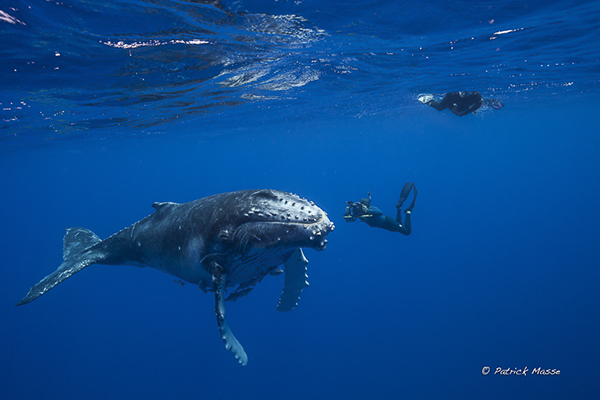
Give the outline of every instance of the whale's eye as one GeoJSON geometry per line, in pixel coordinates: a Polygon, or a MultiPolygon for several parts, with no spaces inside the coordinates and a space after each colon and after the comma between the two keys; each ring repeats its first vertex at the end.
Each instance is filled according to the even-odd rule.
{"type": "Polygon", "coordinates": [[[219,236],[220,239],[222,243],[226,244],[231,242],[231,233],[228,229],[224,229],[220,231],[219,236]]]}

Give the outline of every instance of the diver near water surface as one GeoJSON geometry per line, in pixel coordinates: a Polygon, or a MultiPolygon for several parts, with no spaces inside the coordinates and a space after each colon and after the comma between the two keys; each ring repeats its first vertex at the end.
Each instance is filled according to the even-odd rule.
{"type": "Polygon", "coordinates": [[[463,116],[471,113],[475,113],[482,105],[489,106],[496,110],[501,108],[505,105],[496,99],[483,99],[482,95],[478,92],[459,91],[461,92],[448,92],[441,101],[436,101],[433,95],[422,95],[418,98],[421,102],[430,106],[439,111],[446,109],[448,109],[454,114],[458,116],[463,116]]]}
{"type": "Polygon", "coordinates": [[[402,189],[401,195],[396,205],[397,211],[396,219],[387,216],[378,208],[371,205],[371,195],[368,191],[368,198],[364,198],[357,202],[347,201],[346,210],[344,216],[345,222],[354,222],[357,218],[366,223],[370,226],[380,228],[394,232],[398,232],[407,236],[411,234],[411,214],[414,207],[417,195],[417,189],[414,183],[407,182],[402,189]],[[402,221],[401,213],[403,204],[409,195],[414,186],[414,190],[413,201],[405,210],[406,215],[404,225],[402,221]]]}

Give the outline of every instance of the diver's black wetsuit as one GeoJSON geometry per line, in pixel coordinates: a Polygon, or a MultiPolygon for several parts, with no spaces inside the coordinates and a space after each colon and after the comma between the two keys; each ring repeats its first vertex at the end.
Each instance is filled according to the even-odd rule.
{"type": "Polygon", "coordinates": [[[482,95],[478,92],[450,92],[439,102],[434,100],[430,100],[426,104],[440,111],[446,109],[450,109],[451,112],[458,116],[463,116],[473,112],[480,108],[483,103],[482,95]]]}
{"type": "Polygon", "coordinates": [[[370,205],[371,201],[370,193],[368,191],[368,198],[364,198],[359,202],[348,201],[344,218],[348,222],[354,222],[357,218],[371,226],[380,228],[394,232],[398,232],[407,236],[411,234],[411,214],[415,204],[417,194],[417,190],[415,187],[413,201],[405,211],[406,215],[404,225],[402,224],[401,211],[402,206],[408,195],[414,186],[414,183],[407,182],[404,186],[400,199],[396,205],[397,213],[395,220],[388,216],[384,215],[382,211],[376,207],[370,205]]]}

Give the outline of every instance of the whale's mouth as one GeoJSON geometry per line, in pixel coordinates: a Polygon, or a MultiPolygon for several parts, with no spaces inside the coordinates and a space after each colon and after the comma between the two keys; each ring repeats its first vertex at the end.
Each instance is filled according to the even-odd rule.
{"type": "Polygon", "coordinates": [[[233,240],[237,243],[238,249],[242,251],[251,248],[271,248],[275,247],[296,248],[312,248],[319,251],[325,249],[327,242],[326,236],[334,229],[334,225],[323,212],[322,216],[317,222],[311,223],[296,222],[292,221],[288,222],[264,221],[248,222],[242,225],[236,230],[233,240]]]}

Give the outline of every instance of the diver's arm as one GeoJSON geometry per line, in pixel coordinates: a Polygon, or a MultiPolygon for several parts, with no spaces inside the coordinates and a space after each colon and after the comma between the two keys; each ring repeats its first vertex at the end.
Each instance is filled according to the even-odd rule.
{"type": "Polygon", "coordinates": [[[376,216],[383,215],[383,212],[378,208],[374,206],[371,207],[370,206],[367,212],[370,216],[376,216]]]}
{"type": "Polygon", "coordinates": [[[460,95],[456,92],[450,92],[445,95],[445,97],[439,102],[433,102],[432,104],[428,104],[439,111],[441,111],[445,109],[451,109],[458,100],[459,102],[461,98],[460,95]]]}

